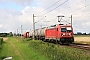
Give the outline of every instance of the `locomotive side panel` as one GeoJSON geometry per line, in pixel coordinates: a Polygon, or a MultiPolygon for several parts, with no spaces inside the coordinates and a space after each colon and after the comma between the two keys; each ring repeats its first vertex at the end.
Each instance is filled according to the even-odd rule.
{"type": "Polygon", "coordinates": [[[51,29],[47,29],[45,32],[45,38],[48,39],[56,39],[57,37],[57,29],[55,28],[51,29]]]}

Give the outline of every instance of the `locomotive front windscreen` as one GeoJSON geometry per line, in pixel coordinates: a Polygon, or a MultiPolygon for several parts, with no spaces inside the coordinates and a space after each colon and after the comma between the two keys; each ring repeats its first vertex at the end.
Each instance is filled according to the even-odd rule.
{"type": "Polygon", "coordinates": [[[61,32],[72,32],[72,31],[71,27],[62,27],[61,30],[61,32]]]}

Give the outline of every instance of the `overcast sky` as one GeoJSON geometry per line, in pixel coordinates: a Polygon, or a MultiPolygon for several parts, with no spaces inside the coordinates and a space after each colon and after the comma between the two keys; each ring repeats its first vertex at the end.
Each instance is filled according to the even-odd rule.
{"type": "Polygon", "coordinates": [[[61,23],[66,23],[66,24],[70,23],[70,17],[72,14],[73,18],[73,26],[75,34],[77,32],[84,32],[89,33],[90,31],[90,0],[37,0],[39,1],[35,0],[0,0],[0,32],[9,32],[13,31],[11,32],[16,33],[17,29],[19,30],[18,32],[20,32],[20,26],[22,25],[23,31],[23,32],[28,31],[31,29],[32,30],[33,15],[34,13],[36,17],[33,18],[35,18],[35,22],[38,22],[35,24],[35,28],[37,29],[43,27],[52,25],[57,24],[58,24],[58,20],[57,16],[62,15],[66,17],[63,17],[61,23]],[[47,22],[48,21],[50,22],[47,22]]]}

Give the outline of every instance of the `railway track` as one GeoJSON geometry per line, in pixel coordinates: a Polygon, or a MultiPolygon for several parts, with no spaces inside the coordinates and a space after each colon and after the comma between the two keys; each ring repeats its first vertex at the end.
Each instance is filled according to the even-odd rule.
{"type": "Polygon", "coordinates": [[[69,46],[75,48],[77,48],[90,51],[90,45],[89,44],[85,44],[73,43],[74,44],[70,44],[69,46]]]}
{"type": "Polygon", "coordinates": [[[52,43],[62,46],[69,46],[73,48],[76,48],[86,50],[90,51],[90,44],[85,44],[75,43],[69,44],[71,45],[66,44],[62,44],[51,42],[46,41],[46,42],[51,43],[52,43]]]}

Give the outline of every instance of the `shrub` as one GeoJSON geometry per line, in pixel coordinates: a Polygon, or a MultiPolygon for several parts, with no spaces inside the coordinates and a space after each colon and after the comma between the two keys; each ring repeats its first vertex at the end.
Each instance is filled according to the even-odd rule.
{"type": "Polygon", "coordinates": [[[0,38],[0,44],[4,43],[3,42],[3,38],[0,38]]]}
{"type": "Polygon", "coordinates": [[[23,40],[28,41],[33,40],[30,38],[26,38],[23,40]]]}
{"type": "Polygon", "coordinates": [[[1,46],[3,42],[3,38],[0,38],[0,49],[3,47],[1,46]]]}

